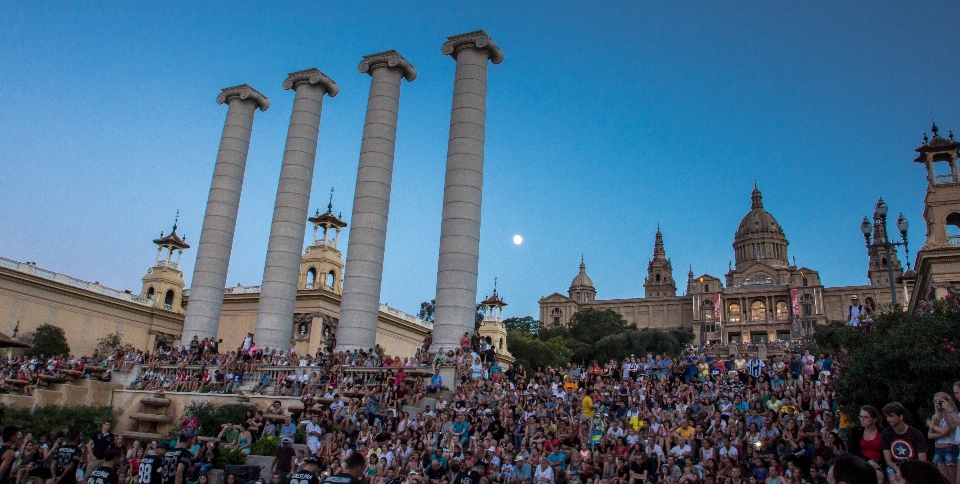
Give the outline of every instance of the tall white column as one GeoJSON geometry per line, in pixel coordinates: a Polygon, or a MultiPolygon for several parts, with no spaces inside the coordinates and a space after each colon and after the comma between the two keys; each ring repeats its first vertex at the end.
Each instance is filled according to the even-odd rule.
{"type": "Polygon", "coordinates": [[[402,77],[411,83],[418,73],[397,51],[390,51],[366,56],[358,67],[359,73],[367,73],[372,77],[360,155],[346,265],[339,324],[337,334],[337,350],[369,349],[375,347],[383,268],[383,263],[391,188],[400,93],[402,77]]]}
{"type": "Polygon", "coordinates": [[[488,60],[498,65],[504,58],[502,51],[482,30],[450,37],[440,51],[456,58],[456,70],[448,147],[438,267],[433,351],[457,347],[464,332],[473,333],[475,322],[483,175],[487,78],[488,60]]]}
{"type": "Polygon", "coordinates": [[[305,222],[307,216],[316,155],[323,99],[324,94],[335,97],[340,89],[336,83],[316,68],[312,68],[290,74],[283,84],[284,89],[296,91],[282,164],[259,301],[255,334],[255,340],[260,347],[284,350],[289,346],[291,339],[305,222]]]}
{"type": "Polygon", "coordinates": [[[228,111],[219,149],[201,233],[183,331],[182,341],[190,341],[195,335],[199,338],[216,337],[218,329],[241,192],[255,112],[257,108],[266,111],[269,107],[269,99],[248,85],[244,84],[224,89],[216,99],[219,104],[228,104],[228,111]]]}

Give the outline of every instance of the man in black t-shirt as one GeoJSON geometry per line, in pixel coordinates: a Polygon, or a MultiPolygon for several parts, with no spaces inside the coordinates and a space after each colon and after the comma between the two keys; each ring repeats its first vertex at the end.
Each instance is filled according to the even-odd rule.
{"type": "Polygon", "coordinates": [[[83,459],[86,448],[80,445],[81,440],[81,436],[80,432],[74,432],[71,437],[68,444],[63,444],[58,447],[50,464],[51,471],[55,484],[75,484],[77,467],[83,459]]]}
{"type": "Polygon", "coordinates": [[[306,459],[301,469],[291,475],[289,484],[320,484],[320,479],[316,476],[320,466],[320,462],[316,457],[312,456],[306,459]]]}
{"type": "Polygon", "coordinates": [[[191,453],[188,449],[193,445],[196,436],[192,430],[185,429],[180,432],[177,445],[174,449],[167,451],[163,460],[164,477],[163,484],[185,484],[188,470],[192,469],[193,463],[193,457],[191,453]]]}
{"type": "Polygon", "coordinates": [[[119,448],[113,447],[106,450],[104,454],[103,464],[87,476],[86,484],[118,484],[117,468],[122,461],[124,456],[123,450],[119,448]]]}
{"type": "Polygon", "coordinates": [[[163,484],[164,477],[163,472],[164,468],[163,461],[166,454],[170,447],[169,442],[165,441],[157,442],[156,455],[147,455],[143,457],[140,463],[139,474],[139,484],[163,484]]]}
{"type": "Polygon", "coordinates": [[[359,452],[353,452],[342,462],[342,471],[334,475],[327,477],[322,484],[363,484],[360,480],[364,475],[365,459],[359,452]]]}
{"type": "Polygon", "coordinates": [[[904,461],[913,459],[926,460],[926,438],[922,432],[906,423],[905,418],[905,408],[897,401],[884,406],[882,411],[885,416],[889,426],[881,431],[881,448],[888,465],[898,465],[904,461]]]}
{"type": "Polygon", "coordinates": [[[13,481],[11,474],[17,455],[17,449],[23,434],[17,426],[10,425],[3,428],[2,435],[2,445],[0,445],[0,484],[11,484],[13,481]]]}
{"type": "Polygon", "coordinates": [[[487,484],[488,480],[484,476],[486,470],[486,466],[483,462],[478,460],[479,461],[474,462],[472,468],[461,470],[454,478],[451,484],[487,484]]]}

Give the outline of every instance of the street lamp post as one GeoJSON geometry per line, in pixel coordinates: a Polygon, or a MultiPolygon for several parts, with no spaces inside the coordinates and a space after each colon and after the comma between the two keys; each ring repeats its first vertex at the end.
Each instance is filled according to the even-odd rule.
{"type": "MultiPolygon", "coordinates": [[[[907,268],[910,269],[909,252],[907,238],[907,231],[910,224],[901,212],[896,223],[898,229],[902,238],[902,242],[891,242],[888,235],[883,242],[874,242],[876,246],[885,248],[886,253],[888,274],[893,308],[897,307],[897,301],[895,283],[892,266],[892,256],[891,252],[897,246],[904,245],[907,262],[907,268]]],[[[888,207],[880,197],[876,206],[874,214],[874,219],[879,221],[882,225],[884,234],[886,234],[886,224],[888,207]]],[[[871,239],[872,225],[866,216],[865,216],[861,224],[861,230],[865,238],[867,248],[871,248],[871,239]]]]}

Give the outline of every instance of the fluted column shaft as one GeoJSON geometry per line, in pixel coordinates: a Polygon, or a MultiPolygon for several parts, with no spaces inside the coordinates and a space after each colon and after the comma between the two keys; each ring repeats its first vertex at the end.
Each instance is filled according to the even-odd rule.
{"type": "Polygon", "coordinates": [[[264,112],[270,107],[267,98],[247,85],[223,89],[217,100],[221,104],[225,103],[229,105],[217,158],[199,243],[187,310],[183,330],[182,341],[190,341],[195,335],[200,339],[217,336],[229,263],[232,247],[255,110],[259,107],[264,112]]]}
{"type": "Polygon", "coordinates": [[[412,81],[417,74],[413,67],[394,51],[390,51],[365,57],[357,70],[371,75],[371,86],[368,100],[351,221],[352,225],[349,240],[337,340],[337,350],[369,349],[375,347],[382,279],[384,255],[394,160],[399,102],[402,78],[412,81]]]}
{"type": "Polygon", "coordinates": [[[296,91],[282,163],[259,301],[255,333],[255,340],[260,347],[285,350],[289,345],[291,340],[305,223],[307,216],[317,149],[320,122],[324,94],[336,96],[338,89],[336,84],[316,68],[290,74],[283,86],[296,91]]]}
{"type": "Polygon", "coordinates": [[[433,351],[457,347],[464,332],[473,333],[475,323],[484,155],[486,98],[488,61],[499,63],[504,55],[484,32],[480,31],[449,38],[441,51],[456,58],[456,72],[451,116],[445,181],[438,268],[433,351]]]}

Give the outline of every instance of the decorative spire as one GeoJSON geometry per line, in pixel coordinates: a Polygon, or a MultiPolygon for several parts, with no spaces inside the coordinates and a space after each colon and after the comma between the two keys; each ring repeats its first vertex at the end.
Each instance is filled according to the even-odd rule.
{"type": "Polygon", "coordinates": [[[178,227],[178,223],[179,215],[180,210],[178,209],[176,213],[175,220],[174,225],[173,223],[172,233],[174,233],[175,234],[178,227]]]}
{"type": "Polygon", "coordinates": [[[751,209],[763,209],[762,198],[761,192],[759,190],[756,185],[756,180],[755,182],[755,186],[752,192],[751,197],[751,209]]]}
{"type": "Polygon", "coordinates": [[[328,212],[331,213],[332,213],[332,200],[334,192],[334,188],[336,187],[331,187],[330,197],[329,199],[328,208],[328,212]]]}
{"type": "Polygon", "coordinates": [[[952,132],[952,130],[949,130],[948,132],[948,136],[949,140],[953,141],[954,139],[952,132]]]}
{"type": "Polygon", "coordinates": [[[690,267],[688,273],[688,281],[693,279],[694,275],[693,271],[692,270],[692,264],[690,264],[690,267]]]}
{"type": "Polygon", "coordinates": [[[931,130],[933,134],[933,135],[935,138],[938,134],[938,128],[935,123],[936,122],[932,122],[932,125],[931,130]]]}
{"type": "Polygon", "coordinates": [[[665,251],[664,246],[663,237],[658,224],[658,227],[655,238],[655,244],[653,256],[654,256],[654,260],[661,260],[665,259],[665,251]]]}

